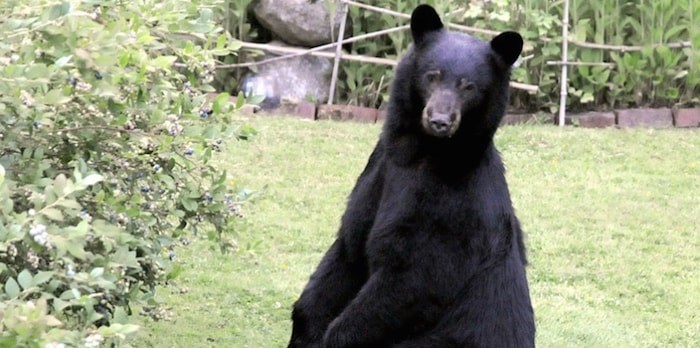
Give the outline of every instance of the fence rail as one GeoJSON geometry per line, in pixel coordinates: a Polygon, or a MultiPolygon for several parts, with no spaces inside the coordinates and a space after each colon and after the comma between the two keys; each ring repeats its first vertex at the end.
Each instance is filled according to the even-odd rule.
{"type": "MultiPolygon", "coordinates": [[[[342,53],[341,45],[409,29],[408,25],[395,27],[342,39],[344,30],[340,30],[336,41],[328,44],[306,49],[248,42],[241,42],[242,47],[247,49],[261,50],[280,53],[284,55],[255,62],[248,62],[235,64],[217,65],[218,69],[227,69],[254,66],[305,55],[309,55],[334,58],[334,64],[328,103],[332,103],[338,76],[338,68],[342,59],[382,65],[394,66],[399,62],[393,59],[342,53]]],[[[547,65],[562,65],[560,100],[559,124],[563,126],[566,112],[566,98],[568,82],[567,73],[568,66],[599,66],[614,68],[617,64],[608,62],[585,62],[568,60],[568,44],[583,48],[624,52],[633,52],[640,51],[648,47],[653,48],[663,47],[672,48],[681,48],[692,47],[692,43],[688,41],[642,46],[611,45],[594,43],[577,40],[568,36],[569,0],[565,0],[563,4],[564,8],[562,15],[562,40],[557,40],[546,37],[539,37],[538,40],[542,42],[560,42],[562,46],[562,61],[546,61],[547,65]]],[[[355,0],[340,0],[342,7],[342,17],[341,27],[344,27],[349,12],[347,6],[351,6],[378,13],[408,19],[411,15],[404,13],[366,4],[355,0]]],[[[496,31],[451,23],[447,23],[448,28],[466,32],[493,36],[501,33],[496,31]]],[[[513,88],[535,93],[539,91],[539,86],[512,81],[510,85],[513,88]]]]}

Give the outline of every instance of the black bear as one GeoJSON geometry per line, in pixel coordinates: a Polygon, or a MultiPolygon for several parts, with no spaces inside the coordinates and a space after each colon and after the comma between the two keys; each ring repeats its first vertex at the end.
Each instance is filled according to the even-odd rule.
{"type": "Polygon", "coordinates": [[[411,16],[412,46],[396,68],[386,122],[379,140],[350,196],[337,237],[294,306],[292,314],[293,326],[289,348],[432,347],[535,347],[535,326],[525,270],[526,260],[522,233],[512,205],[502,162],[493,142],[493,137],[504,114],[507,103],[511,67],[521,53],[523,41],[518,33],[505,31],[488,42],[466,35],[446,31],[436,11],[431,6],[419,5],[411,16]]]}

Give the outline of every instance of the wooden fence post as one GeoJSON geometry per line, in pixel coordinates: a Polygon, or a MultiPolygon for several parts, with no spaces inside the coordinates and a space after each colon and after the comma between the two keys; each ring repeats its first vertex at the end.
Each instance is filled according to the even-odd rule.
{"type": "Polygon", "coordinates": [[[342,50],[342,44],[344,36],[345,28],[348,15],[348,4],[343,0],[341,0],[342,5],[341,10],[341,21],[339,30],[337,34],[337,38],[335,56],[333,69],[331,78],[331,82],[329,90],[328,103],[330,106],[333,102],[336,86],[338,75],[338,71],[341,58],[342,50]]]}
{"type": "Polygon", "coordinates": [[[568,35],[569,13],[569,0],[564,0],[564,7],[562,23],[562,63],[561,84],[560,97],[559,120],[559,126],[562,127],[565,125],[567,92],[568,80],[567,74],[568,66],[568,35]]]}

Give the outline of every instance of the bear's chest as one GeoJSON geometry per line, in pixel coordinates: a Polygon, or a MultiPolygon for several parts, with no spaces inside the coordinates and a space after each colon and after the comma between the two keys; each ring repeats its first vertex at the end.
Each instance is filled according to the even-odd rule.
{"type": "Polygon", "coordinates": [[[388,265],[399,267],[410,267],[422,259],[449,258],[455,262],[469,258],[479,246],[489,231],[497,229],[498,217],[493,213],[503,209],[494,205],[497,200],[490,199],[488,193],[494,189],[476,185],[479,181],[469,180],[447,183],[423,172],[395,171],[388,173],[375,221],[370,231],[365,244],[365,254],[371,269],[388,265]]]}

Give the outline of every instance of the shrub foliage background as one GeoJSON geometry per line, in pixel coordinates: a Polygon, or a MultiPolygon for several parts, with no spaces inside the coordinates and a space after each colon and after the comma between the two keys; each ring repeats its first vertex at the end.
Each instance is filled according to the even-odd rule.
{"type": "Polygon", "coordinates": [[[240,96],[232,106],[226,94],[208,98],[216,57],[234,54],[237,48],[229,34],[221,28],[223,1],[98,1],[7,0],[0,7],[0,208],[0,347],[126,346],[138,327],[128,322],[134,304],[155,304],[154,287],[177,275],[177,268],[171,265],[177,243],[186,243],[193,233],[203,233],[224,250],[232,245],[234,225],[250,192],[234,187],[228,174],[207,164],[210,158],[232,139],[246,139],[254,135],[253,128],[231,125],[228,114],[246,102],[240,96]],[[183,40],[184,33],[198,40],[183,40]]]}
{"type": "MultiPolygon", "coordinates": [[[[570,0],[570,39],[601,45],[643,46],[642,50],[600,49],[569,45],[569,60],[590,63],[614,63],[613,67],[599,66],[577,66],[569,68],[569,97],[567,101],[570,109],[606,109],[623,107],[700,105],[700,31],[693,29],[700,26],[700,1],[645,0],[639,1],[570,0]],[[691,42],[691,47],[669,48],[668,43],[691,42]]],[[[516,81],[538,85],[541,90],[533,96],[519,90],[511,97],[512,107],[521,110],[543,110],[552,111],[558,108],[561,65],[547,65],[547,61],[561,61],[561,31],[563,1],[533,0],[522,1],[502,0],[465,2],[445,0],[423,1],[413,0],[401,2],[382,0],[369,0],[363,2],[408,14],[420,2],[433,3],[451,22],[495,31],[517,30],[527,39],[523,57],[529,56],[513,74],[516,81]]],[[[391,68],[352,62],[344,62],[344,92],[349,103],[375,106],[388,97],[388,81],[391,77],[391,68]]],[[[353,43],[352,53],[392,58],[400,57],[409,43],[408,31],[404,31],[380,38],[353,43]]],[[[408,21],[350,6],[354,36],[404,24],[408,21]]],[[[491,36],[474,34],[486,39],[491,36]]]]}

